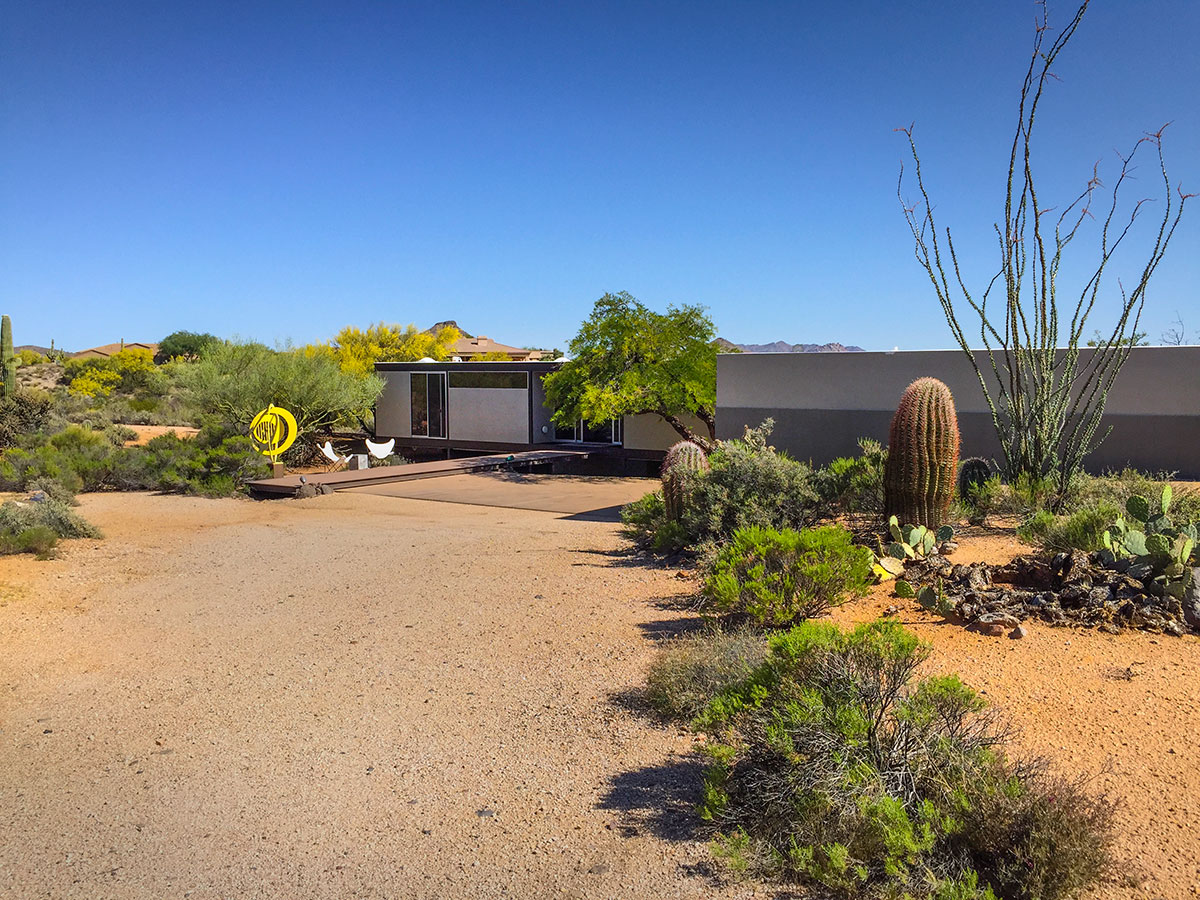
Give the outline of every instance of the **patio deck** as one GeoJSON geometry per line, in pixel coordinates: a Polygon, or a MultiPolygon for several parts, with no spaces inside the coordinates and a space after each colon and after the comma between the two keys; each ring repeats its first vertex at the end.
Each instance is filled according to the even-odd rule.
{"type": "Polygon", "coordinates": [[[451,459],[394,466],[383,466],[366,469],[292,475],[249,482],[250,494],[261,497],[290,497],[295,495],[304,484],[326,486],[334,491],[396,482],[522,467],[568,460],[580,460],[588,458],[595,450],[538,450],[515,453],[451,459]]]}

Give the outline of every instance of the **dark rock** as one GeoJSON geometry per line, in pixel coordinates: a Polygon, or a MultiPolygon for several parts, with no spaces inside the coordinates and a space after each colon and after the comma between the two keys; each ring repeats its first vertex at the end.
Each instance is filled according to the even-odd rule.
{"type": "Polygon", "coordinates": [[[317,486],[310,483],[303,483],[297,490],[294,495],[294,499],[310,499],[316,497],[318,493],[317,486]]]}

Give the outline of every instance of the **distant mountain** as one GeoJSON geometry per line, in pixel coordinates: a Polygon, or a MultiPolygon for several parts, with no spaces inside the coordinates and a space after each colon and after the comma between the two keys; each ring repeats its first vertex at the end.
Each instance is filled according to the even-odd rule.
{"type": "Polygon", "coordinates": [[[441,322],[435,323],[424,333],[434,334],[446,327],[453,327],[458,330],[463,338],[472,339],[476,336],[466,332],[459,326],[455,320],[448,320],[441,322]]]}
{"type": "Polygon", "coordinates": [[[728,351],[734,348],[749,353],[794,353],[829,352],[863,352],[863,348],[853,345],[847,346],[837,342],[821,344],[803,343],[792,344],[782,341],[777,341],[766,344],[737,344],[718,338],[718,344],[722,350],[728,351]]]}

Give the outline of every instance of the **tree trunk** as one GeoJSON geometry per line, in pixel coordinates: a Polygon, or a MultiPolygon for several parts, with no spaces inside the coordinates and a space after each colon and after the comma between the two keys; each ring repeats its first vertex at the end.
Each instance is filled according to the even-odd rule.
{"type": "Polygon", "coordinates": [[[711,436],[705,437],[699,435],[691,429],[677,416],[664,412],[658,412],[658,415],[664,419],[684,440],[690,441],[698,445],[708,454],[716,448],[715,433],[715,426],[706,421],[708,428],[711,436]]]}

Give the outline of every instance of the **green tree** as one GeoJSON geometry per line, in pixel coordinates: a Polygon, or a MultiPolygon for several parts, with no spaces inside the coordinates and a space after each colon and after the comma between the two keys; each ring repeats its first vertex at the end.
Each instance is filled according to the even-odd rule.
{"type": "Polygon", "coordinates": [[[373,375],[375,362],[417,360],[428,357],[437,360],[447,360],[461,334],[455,327],[445,326],[433,333],[417,330],[414,324],[403,327],[399,325],[380,322],[363,330],[353,326],[346,327],[337,334],[329,348],[344,372],[360,376],[373,375]]]}
{"type": "Polygon", "coordinates": [[[220,343],[220,339],[210,333],[197,333],[183,330],[175,332],[163,338],[160,342],[156,361],[161,363],[173,359],[182,359],[186,361],[194,361],[203,357],[208,350],[220,343]]]}
{"type": "Polygon", "coordinates": [[[554,421],[567,425],[581,418],[594,425],[625,415],[658,414],[682,436],[710,450],[715,444],[716,343],[713,323],[702,307],[693,305],[669,306],[665,314],[655,313],[626,292],[602,296],[568,348],[571,359],[544,379],[548,402],[555,410],[554,421]],[[701,420],[707,428],[707,435],[697,435],[685,420],[689,414],[701,420]]]}
{"type": "Polygon", "coordinates": [[[257,413],[270,404],[285,407],[295,416],[300,434],[329,429],[338,422],[351,422],[374,403],[382,389],[382,381],[373,375],[357,376],[343,371],[331,353],[312,353],[290,348],[275,350],[260,343],[223,342],[212,347],[202,359],[181,371],[180,376],[205,411],[216,415],[226,424],[245,429],[257,413]]]}

